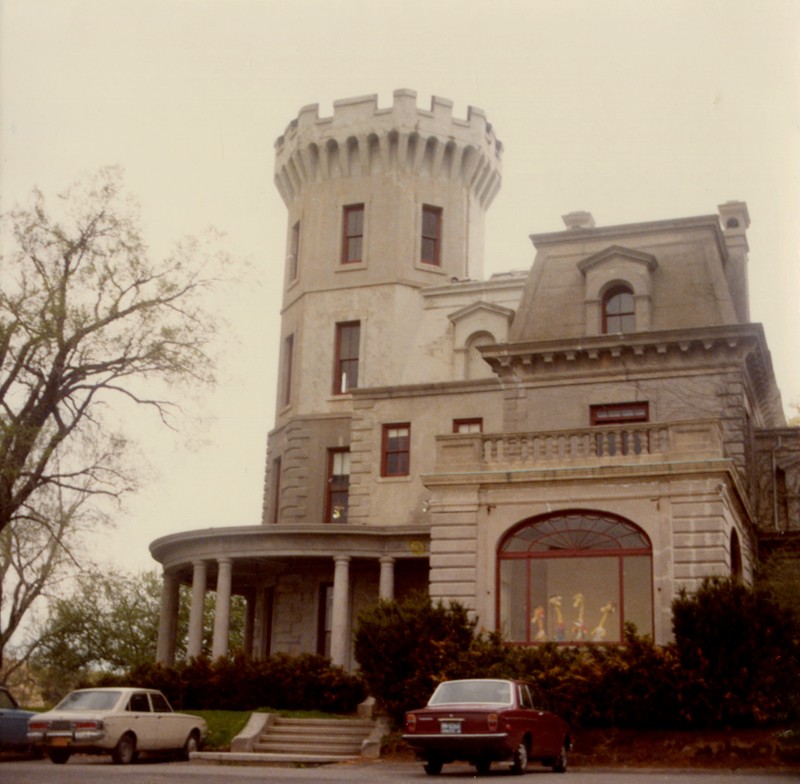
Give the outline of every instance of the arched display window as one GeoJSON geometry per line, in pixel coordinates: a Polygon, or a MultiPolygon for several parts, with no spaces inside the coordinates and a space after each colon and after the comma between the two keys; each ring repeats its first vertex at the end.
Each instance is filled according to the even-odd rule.
{"type": "Polygon", "coordinates": [[[640,634],[653,634],[652,549],[648,536],[636,525],[618,516],[594,511],[576,510],[532,518],[511,529],[498,547],[498,611],[499,627],[505,639],[512,643],[531,644],[542,642],[575,643],[594,642],[613,643],[622,641],[624,623],[633,622],[640,634]]]}

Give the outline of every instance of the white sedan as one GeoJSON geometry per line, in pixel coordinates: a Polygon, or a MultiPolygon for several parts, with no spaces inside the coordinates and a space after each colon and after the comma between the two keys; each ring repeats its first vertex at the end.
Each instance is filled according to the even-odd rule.
{"type": "Polygon", "coordinates": [[[110,754],[115,764],[126,764],[133,762],[140,752],[164,754],[178,752],[186,760],[193,751],[201,747],[207,733],[206,723],[201,717],[173,712],[166,698],[158,690],[126,687],[122,688],[89,688],[71,692],[52,711],[32,716],[28,723],[28,741],[36,748],[43,748],[54,763],[65,764],[73,753],[110,754]]]}

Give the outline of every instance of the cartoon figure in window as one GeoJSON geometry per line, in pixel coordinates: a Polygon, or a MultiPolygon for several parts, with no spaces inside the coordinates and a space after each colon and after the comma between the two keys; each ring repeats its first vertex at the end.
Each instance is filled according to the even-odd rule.
{"type": "Polygon", "coordinates": [[[578,616],[577,620],[573,622],[573,632],[575,641],[583,641],[587,639],[588,634],[588,630],[584,620],[585,608],[585,599],[583,593],[576,593],[573,598],[573,608],[578,610],[578,616]]]}
{"type": "Polygon", "coordinates": [[[556,623],[555,638],[557,641],[561,641],[565,640],[565,627],[562,609],[562,595],[555,595],[550,598],[548,603],[553,607],[556,614],[556,623]]]}
{"type": "Polygon", "coordinates": [[[616,610],[616,604],[609,602],[601,608],[601,617],[599,622],[592,632],[592,641],[600,642],[605,639],[607,633],[605,626],[608,616],[616,610]]]}
{"type": "Polygon", "coordinates": [[[544,623],[545,617],[545,611],[543,606],[539,605],[534,609],[533,621],[537,628],[538,629],[534,639],[538,642],[546,641],[547,637],[544,623]]]}

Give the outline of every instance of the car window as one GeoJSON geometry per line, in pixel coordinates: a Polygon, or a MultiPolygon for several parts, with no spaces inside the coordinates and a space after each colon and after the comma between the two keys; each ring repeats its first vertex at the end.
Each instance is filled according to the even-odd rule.
{"type": "Polygon", "coordinates": [[[151,693],[150,698],[152,703],[153,711],[159,713],[171,713],[172,711],[170,706],[165,697],[159,693],[151,693]]]}
{"type": "Polygon", "coordinates": [[[127,710],[134,712],[150,712],[150,703],[148,699],[148,695],[145,693],[134,693],[130,698],[127,710]]]}
{"type": "Polygon", "coordinates": [[[521,707],[527,709],[534,709],[534,704],[528,686],[524,684],[520,684],[518,688],[519,692],[519,702],[521,707]]]}
{"type": "Polygon", "coordinates": [[[469,703],[487,703],[507,705],[512,703],[511,683],[504,681],[478,680],[472,681],[456,681],[444,682],[439,685],[429,701],[429,705],[469,703]]]}
{"type": "Polygon", "coordinates": [[[72,711],[73,710],[107,710],[113,708],[119,700],[122,693],[118,691],[79,691],[73,692],[68,695],[56,706],[56,710],[72,711]]]}

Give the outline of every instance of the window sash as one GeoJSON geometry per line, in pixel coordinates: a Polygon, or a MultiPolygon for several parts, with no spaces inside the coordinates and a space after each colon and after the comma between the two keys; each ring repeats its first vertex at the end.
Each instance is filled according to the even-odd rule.
{"type": "Polygon", "coordinates": [[[626,287],[615,287],[606,293],[603,299],[603,334],[610,334],[631,332],[635,331],[635,301],[632,291],[626,287]]]}
{"type": "Polygon", "coordinates": [[[410,423],[397,424],[385,425],[383,429],[382,454],[382,476],[386,477],[395,476],[409,476],[410,464],[410,423]]]}
{"type": "Polygon", "coordinates": [[[298,265],[300,234],[300,221],[297,221],[292,228],[290,243],[289,274],[289,280],[293,281],[297,279],[299,266],[298,265]]]}
{"type": "Polygon", "coordinates": [[[364,212],[364,204],[357,204],[344,207],[343,221],[342,254],[341,262],[345,264],[360,263],[363,259],[364,212]]]}
{"type": "Polygon", "coordinates": [[[358,387],[360,336],[360,321],[336,324],[336,347],[333,385],[335,394],[346,394],[351,390],[358,387]]]}
{"type": "Polygon", "coordinates": [[[328,466],[326,512],[326,523],[348,523],[350,461],[350,452],[348,447],[328,450],[328,466]]]}
{"type": "Polygon", "coordinates": [[[286,336],[284,343],[283,374],[282,404],[286,406],[290,404],[292,395],[293,355],[294,351],[294,334],[286,336]]]}
{"type": "Polygon", "coordinates": [[[467,418],[465,419],[453,419],[453,433],[460,433],[464,434],[471,433],[479,433],[483,432],[483,418],[467,418]]]}
{"type": "Polygon", "coordinates": [[[435,207],[424,205],[422,209],[422,219],[421,240],[420,259],[422,263],[440,267],[441,261],[440,257],[441,243],[442,209],[435,207]]]}

